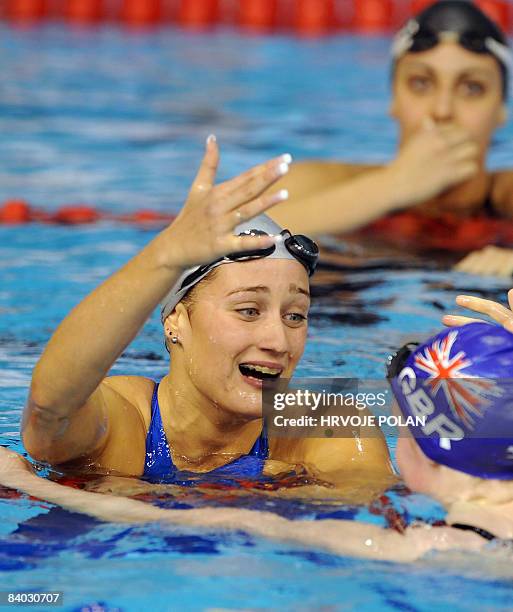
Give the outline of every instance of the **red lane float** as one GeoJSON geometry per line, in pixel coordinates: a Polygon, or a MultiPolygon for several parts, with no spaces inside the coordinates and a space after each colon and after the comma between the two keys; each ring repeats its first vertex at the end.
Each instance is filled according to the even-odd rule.
{"type": "Polygon", "coordinates": [[[99,21],[104,17],[105,13],[104,0],[65,0],[63,15],[68,21],[76,23],[94,23],[99,21]]]}
{"type": "Polygon", "coordinates": [[[0,208],[0,224],[11,225],[23,224],[32,222],[43,223],[73,225],[94,223],[102,220],[149,226],[164,226],[173,221],[175,215],[169,214],[147,209],[138,210],[132,213],[122,214],[111,214],[100,211],[91,206],[83,204],[62,206],[55,211],[46,211],[42,209],[30,206],[26,201],[13,199],[5,202],[0,208]]]}
{"type": "Polygon", "coordinates": [[[435,3],[438,0],[412,0],[410,4],[410,15],[414,15],[421,11],[425,9],[429,6],[435,3]]]}
{"type": "Polygon", "coordinates": [[[181,25],[186,27],[201,28],[211,26],[215,24],[219,15],[219,0],[181,0],[178,18],[181,25]]]}
{"type": "Polygon", "coordinates": [[[259,31],[267,31],[272,29],[276,24],[278,9],[278,0],[240,0],[239,6],[238,23],[241,27],[259,31]]]}
{"type": "Polygon", "coordinates": [[[5,3],[5,14],[8,19],[18,21],[32,21],[42,19],[47,15],[48,9],[48,4],[47,0],[7,0],[5,3]]]}
{"type": "Polygon", "coordinates": [[[361,235],[416,251],[430,251],[437,250],[449,252],[466,252],[483,248],[488,245],[506,246],[513,247],[513,222],[502,219],[495,219],[483,216],[467,218],[459,218],[454,215],[446,213],[437,217],[431,217],[414,212],[401,212],[389,216],[372,223],[361,231],[361,235]]]}
{"type": "MultiPolygon", "coordinates": [[[[355,234],[364,237],[371,237],[373,241],[381,241],[406,249],[417,251],[439,251],[463,253],[482,248],[490,244],[507,247],[513,247],[513,221],[490,218],[484,216],[461,218],[447,212],[437,217],[430,217],[414,211],[407,211],[394,214],[374,222],[355,234]]],[[[70,225],[90,224],[101,221],[138,225],[149,228],[161,228],[174,221],[175,215],[148,209],[141,209],[130,213],[116,214],[104,212],[85,204],[63,206],[54,211],[48,211],[32,206],[24,200],[14,199],[5,202],[0,208],[0,225],[16,225],[28,223],[36,223],[70,225]]]]}
{"type": "Polygon", "coordinates": [[[121,215],[104,215],[104,219],[131,224],[150,225],[166,225],[174,221],[175,215],[162,213],[148,209],[142,209],[129,214],[121,215]]]}
{"type": "Polygon", "coordinates": [[[381,32],[391,29],[393,25],[394,5],[393,0],[358,0],[355,4],[353,22],[353,26],[358,32],[368,33],[381,32]]]}
{"type": "Polygon", "coordinates": [[[29,222],[31,219],[31,209],[27,202],[20,200],[10,200],[5,202],[3,206],[0,209],[0,223],[7,224],[20,224],[29,222]]]}
{"type": "MultiPolygon", "coordinates": [[[[129,26],[155,26],[163,23],[174,22],[186,27],[204,28],[218,24],[236,24],[246,29],[253,29],[257,31],[294,30],[301,35],[320,35],[343,29],[353,29],[359,32],[369,34],[388,31],[397,27],[409,17],[433,4],[436,0],[4,0],[0,2],[0,16],[11,20],[22,21],[33,21],[48,17],[66,18],[69,22],[94,23],[103,20],[117,20],[129,26]]],[[[480,7],[506,31],[513,29],[513,7],[510,0],[475,0],[480,7]]]]}
{"type": "Polygon", "coordinates": [[[122,0],[120,15],[121,20],[126,24],[132,26],[145,26],[158,24],[162,17],[162,0],[122,0]]]}
{"type": "Polygon", "coordinates": [[[335,27],[335,13],[334,0],[295,0],[295,6],[294,25],[297,32],[303,35],[310,36],[315,36],[327,33],[335,27]]]}
{"type": "Polygon", "coordinates": [[[101,214],[92,207],[85,205],[72,205],[62,207],[54,214],[53,221],[57,223],[76,225],[75,224],[95,223],[101,218],[101,214]]]}
{"type": "Polygon", "coordinates": [[[506,0],[476,0],[476,4],[492,19],[497,23],[498,23],[503,30],[508,31],[510,23],[510,12],[511,8],[506,0]]]}

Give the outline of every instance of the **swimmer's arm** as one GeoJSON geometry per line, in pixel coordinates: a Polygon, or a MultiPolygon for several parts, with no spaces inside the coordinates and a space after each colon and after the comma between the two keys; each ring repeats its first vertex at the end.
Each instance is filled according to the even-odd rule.
{"type": "Polygon", "coordinates": [[[454,544],[444,528],[437,528],[435,538],[423,529],[410,529],[405,535],[373,525],[349,521],[328,520],[324,521],[291,521],[271,513],[239,509],[219,508],[207,508],[192,510],[172,510],[160,509],[142,502],[121,497],[88,492],[67,487],[39,477],[32,473],[29,464],[13,453],[0,448],[0,484],[61,506],[71,511],[87,514],[103,521],[126,523],[142,523],[157,522],[226,530],[242,530],[251,534],[310,547],[324,549],[335,554],[356,556],[365,558],[406,562],[416,560],[432,548],[443,549],[452,548],[454,544]]]}
{"type": "MultiPolygon", "coordinates": [[[[319,439],[313,438],[306,440],[304,446],[304,457],[299,460],[295,457],[296,461],[312,467],[323,481],[329,482],[335,485],[344,485],[349,475],[353,478],[356,474],[366,479],[372,478],[374,482],[383,480],[389,484],[394,478],[394,473],[387,445],[380,429],[376,427],[371,430],[367,428],[362,428],[359,436],[319,439]]],[[[361,414],[369,414],[366,410],[361,414]]]]}
{"type": "Polygon", "coordinates": [[[289,199],[272,210],[270,214],[276,221],[297,233],[311,233],[316,234],[352,231],[390,212],[422,203],[452,187],[472,178],[477,173],[479,148],[467,132],[454,126],[438,126],[429,120],[418,133],[401,148],[397,157],[382,167],[315,162],[295,163],[289,175],[278,183],[278,187],[287,188],[289,192],[289,199]]]}
{"type": "Polygon", "coordinates": [[[73,489],[36,476],[32,471],[29,463],[13,452],[0,447],[0,484],[61,506],[69,510],[84,513],[104,521],[133,523],[166,522],[172,524],[231,530],[243,530],[251,534],[307,546],[324,549],[332,553],[374,559],[408,562],[416,560],[430,550],[445,550],[456,547],[477,550],[483,545],[478,535],[465,533],[449,528],[426,528],[408,529],[404,535],[369,524],[350,521],[291,521],[271,513],[229,508],[207,508],[192,510],[171,510],[161,509],[136,500],[73,489]]]}
{"type": "Polygon", "coordinates": [[[393,174],[385,167],[358,165],[336,164],[328,162],[301,162],[293,164],[288,175],[278,183],[278,188],[287,189],[289,193],[289,199],[276,207],[268,213],[276,222],[295,233],[314,234],[345,232],[353,231],[393,210],[408,205],[396,196],[396,186],[393,174]]]}
{"type": "Polygon", "coordinates": [[[282,531],[283,539],[296,539],[301,543],[324,548],[329,551],[338,554],[385,561],[404,562],[412,562],[421,558],[430,551],[444,551],[453,549],[480,550],[483,546],[483,540],[477,536],[459,531],[449,527],[433,527],[426,525],[415,527],[410,527],[403,533],[362,522],[352,521],[324,520],[326,521],[302,521],[302,523],[289,521],[282,531]]]}
{"type": "MultiPolygon", "coordinates": [[[[261,194],[281,176],[283,165],[281,158],[260,165],[225,183],[214,185],[219,155],[215,141],[209,140],[204,158],[185,204],[177,219],[124,266],[103,283],[74,308],[56,330],[34,370],[28,403],[24,413],[22,432],[25,447],[34,458],[54,464],[94,456],[102,451],[108,439],[109,422],[106,408],[114,391],[100,384],[115,361],[133,339],[184,269],[193,264],[215,259],[223,253],[268,246],[267,237],[235,237],[232,231],[239,219],[235,213],[239,209],[249,217],[264,211],[277,201],[261,194]]],[[[129,405],[132,399],[126,391],[124,406],[129,405]]]]}

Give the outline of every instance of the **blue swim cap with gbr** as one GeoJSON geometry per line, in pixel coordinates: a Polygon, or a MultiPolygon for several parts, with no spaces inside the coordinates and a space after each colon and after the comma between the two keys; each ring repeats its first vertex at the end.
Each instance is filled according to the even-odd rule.
{"type": "Polygon", "coordinates": [[[424,423],[410,426],[410,430],[424,454],[434,461],[470,475],[490,479],[513,480],[513,334],[498,326],[479,322],[445,330],[419,346],[405,345],[389,362],[387,374],[395,397],[404,417],[424,417],[424,423]]]}
{"type": "Polygon", "coordinates": [[[194,286],[207,276],[209,272],[220,265],[254,259],[267,258],[296,260],[304,266],[310,276],[314,273],[319,255],[318,247],[313,240],[303,235],[293,235],[288,230],[284,230],[264,213],[254,218],[238,225],[232,232],[236,235],[259,235],[266,234],[283,237],[275,245],[260,251],[252,251],[228,254],[212,262],[190,268],[184,271],[171,289],[162,303],[161,312],[161,318],[162,324],[174,308],[194,286]]]}

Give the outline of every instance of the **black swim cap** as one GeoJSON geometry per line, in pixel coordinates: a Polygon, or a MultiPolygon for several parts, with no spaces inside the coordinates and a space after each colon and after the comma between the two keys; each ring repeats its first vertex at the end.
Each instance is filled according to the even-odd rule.
{"type": "Polygon", "coordinates": [[[497,24],[493,21],[475,4],[470,0],[439,0],[422,11],[408,22],[398,33],[394,39],[392,54],[394,63],[407,52],[420,52],[435,47],[440,41],[440,35],[445,33],[457,35],[457,40],[461,46],[472,52],[490,54],[495,58],[499,65],[503,82],[503,98],[507,96],[509,71],[511,64],[511,58],[507,39],[504,33],[497,24]]]}

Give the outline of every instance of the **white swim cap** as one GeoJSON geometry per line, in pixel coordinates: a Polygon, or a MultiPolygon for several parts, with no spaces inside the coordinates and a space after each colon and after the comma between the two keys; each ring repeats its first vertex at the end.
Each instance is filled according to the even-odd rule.
{"type": "MultiPolygon", "coordinates": [[[[251,256],[246,252],[227,255],[207,264],[191,267],[183,272],[162,302],[161,315],[162,324],[186,294],[212,270],[220,265],[262,257],[278,259],[298,260],[307,270],[309,275],[313,274],[318,256],[318,249],[316,243],[304,236],[291,236],[282,240],[277,241],[275,245],[261,251],[251,251],[251,256]]],[[[279,235],[285,231],[267,215],[263,214],[240,224],[234,230],[234,235],[246,234],[251,235],[253,231],[256,236],[260,234],[279,235]]]]}

